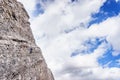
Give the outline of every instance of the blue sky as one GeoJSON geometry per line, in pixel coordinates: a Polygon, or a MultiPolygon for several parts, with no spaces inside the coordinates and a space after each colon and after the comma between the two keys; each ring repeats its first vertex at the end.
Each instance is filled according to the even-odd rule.
{"type": "Polygon", "coordinates": [[[39,14],[43,14],[44,13],[44,9],[42,7],[40,3],[37,3],[35,7],[35,9],[33,13],[33,17],[34,15],[35,17],[39,15],[39,14]]]}
{"type": "MultiPolygon", "coordinates": [[[[116,0],[107,0],[100,8],[99,12],[92,14],[91,17],[93,18],[89,23],[89,27],[93,24],[98,24],[111,17],[113,17],[119,15],[120,11],[120,1],[116,2],[116,0]]],[[[116,61],[120,59],[120,55],[114,56],[111,54],[114,52],[114,48],[113,50],[112,45],[110,45],[102,57],[99,57],[98,61],[101,66],[104,67],[104,65],[109,64],[105,67],[120,67],[120,63],[116,61]]],[[[75,56],[79,54],[89,54],[94,52],[94,50],[96,50],[101,43],[106,42],[104,43],[111,44],[104,38],[92,38],[94,39],[92,42],[92,39],[89,39],[82,44],[87,47],[85,48],[87,49],[81,50],[77,49],[73,52],[71,56],[75,56]]],[[[118,51],[117,53],[119,54],[120,52],[118,51]]],[[[75,0],[72,0],[73,3],[75,0]]]]}
{"type": "Polygon", "coordinates": [[[120,9],[120,1],[116,2],[116,0],[108,0],[100,7],[100,11],[96,13],[92,14],[93,20],[88,24],[91,25],[97,23],[99,23],[107,19],[108,18],[119,15],[120,9]]]}
{"type": "MultiPolygon", "coordinates": [[[[98,23],[96,24],[100,23],[109,18],[112,17],[119,15],[120,11],[120,1],[116,2],[116,0],[108,0],[100,7],[100,11],[96,13],[92,14],[93,19],[94,20],[90,21],[90,25],[94,24],[98,23]]],[[[112,44],[111,47],[107,49],[107,50],[103,56],[105,57],[99,58],[98,62],[102,65],[100,66],[103,66],[108,63],[109,63],[108,66],[109,67],[120,67],[120,65],[116,60],[120,59],[120,55],[114,56],[113,57],[112,52],[114,52],[114,49],[112,48],[112,44]]],[[[97,46],[95,45],[92,46],[96,47],[101,44],[97,44],[97,42],[94,42],[98,45],[97,46]]],[[[120,53],[119,51],[116,53],[120,53]]]]}
{"type": "Polygon", "coordinates": [[[29,0],[30,3],[24,0],[17,0],[23,3],[31,18],[30,17],[31,26],[36,42],[41,49],[48,65],[48,66],[52,71],[54,75],[56,80],[120,80],[120,45],[119,46],[120,40],[120,36],[119,38],[120,32],[120,0],[34,0],[29,0]]]}
{"type": "Polygon", "coordinates": [[[91,38],[85,41],[83,44],[85,47],[85,49],[81,50],[82,49],[77,49],[73,52],[71,56],[72,56],[72,57],[82,53],[82,55],[89,54],[93,53],[99,46],[100,45],[103,43],[107,43],[106,39],[103,37],[99,38],[91,38]]]}

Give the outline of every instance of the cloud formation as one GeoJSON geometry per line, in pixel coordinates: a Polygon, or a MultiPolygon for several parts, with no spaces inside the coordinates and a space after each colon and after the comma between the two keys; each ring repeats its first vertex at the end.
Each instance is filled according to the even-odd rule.
{"type": "MultiPolygon", "coordinates": [[[[42,14],[41,11],[36,12],[38,16],[31,16],[32,18],[31,23],[31,27],[33,31],[37,43],[41,48],[44,56],[48,64],[48,65],[52,70],[54,74],[56,80],[107,80],[119,80],[120,78],[119,73],[120,75],[120,68],[118,67],[109,67],[111,62],[109,60],[105,65],[101,65],[103,62],[100,63],[98,60],[105,57],[105,54],[111,54],[113,58],[115,56],[120,56],[120,45],[117,43],[120,43],[120,36],[119,38],[120,32],[120,26],[119,28],[120,22],[120,15],[119,15],[109,18],[98,24],[99,23],[92,24],[88,29],[89,22],[93,20],[92,16],[91,15],[95,13],[100,12],[100,7],[105,4],[103,3],[107,0],[83,0],[85,1],[77,0],[39,0],[33,1],[35,0],[28,0],[33,4],[29,5],[28,6],[28,2],[22,0],[18,0],[24,3],[24,4],[30,15],[33,15],[33,11],[37,11],[39,8],[43,10],[42,14]],[[106,53],[111,47],[112,49],[111,53],[106,53]],[[37,4],[41,5],[40,6],[36,8],[37,4]],[[75,55],[71,56],[74,52],[75,55]]],[[[120,66],[120,61],[119,59],[115,60],[116,64],[120,66]]]]}

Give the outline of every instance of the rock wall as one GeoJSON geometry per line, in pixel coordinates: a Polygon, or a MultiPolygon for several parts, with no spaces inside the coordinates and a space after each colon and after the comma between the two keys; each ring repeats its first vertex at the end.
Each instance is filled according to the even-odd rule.
{"type": "Polygon", "coordinates": [[[51,69],[48,69],[44,59],[41,52],[40,48],[35,44],[35,42],[30,26],[29,20],[29,16],[21,3],[20,3],[15,0],[0,0],[0,80],[54,80],[53,76],[50,70],[51,69]]]}

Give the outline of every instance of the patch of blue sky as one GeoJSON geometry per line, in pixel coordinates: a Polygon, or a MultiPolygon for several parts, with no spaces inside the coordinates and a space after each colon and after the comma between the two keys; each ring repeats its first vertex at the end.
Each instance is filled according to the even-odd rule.
{"type": "Polygon", "coordinates": [[[79,0],[71,0],[71,2],[75,2],[79,0]]]}
{"type": "MultiPolygon", "coordinates": [[[[108,43],[105,37],[101,37],[99,38],[93,38],[86,40],[83,44],[83,46],[87,47],[86,48],[82,50],[81,49],[77,49],[72,52],[71,57],[72,57],[76,56],[80,54],[81,55],[90,54],[94,52],[102,43],[107,43],[105,44],[109,46],[105,48],[107,49],[106,50],[103,56],[99,57],[98,60],[99,65],[103,67],[110,67],[108,68],[115,67],[119,67],[120,69],[120,62],[117,61],[120,59],[120,54],[116,55],[113,55],[113,52],[117,52],[113,49],[112,45],[109,44],[111,43],[108,43]]],[[[120,53],[120,52],[116,51],[119,53],[120,53]]]]}
{"type": "Polygon", "coordinates": [[[44,9],[42,7],[40,3],[37,3],[35,7],[35,12],[34,10],[33,16],[35,16],[35,17],[39,15],[39,14],[43,14],[44,13],[44,9]]]}
{"type": "Polygon", "coordinates": [[[94,52],[94,50],[98,48],[99,45],[101,45],[101,43],[106,42],[106,39],[104,38],[94,38],[90,39],[84,42],[86,43],[82,44],[87,47],[87,49],[82,51],[82,52],[86,53],[90,53],[94,52]]]}
{"type": "Polygon", "coordinates": [[[94,52],[94,50],[96,50],[103,42],[106,43],[108,42],[106,41],[105,37],[101,37],[99,38],[93,38],[86,40],[83,44],[83,46],[86,48],[82,50],[80,49],[76,49],[71,55],[71,56],[75,56],[79,54],[84,54],[82,55],[87,54],[89,54],[94,52]]]}
{"type": "Polygon", "coordinates": [[[108,68],[115,67],[119,67],[120,69],[120,63],[117,61],[120,59],[120,55],[114,56],[112,54],[114,51],[112,47],[113,46],[109,47],[106,51],[104,55],[98,58],[98,64],[99,62],[100,66],[105,67],[110,67],[108,68]]]}
{"type": "Polygon", "coordinates": [[[102,7],[101,5],[100,11],[98,13],[92,14],[92,18],[93,18],[91,22],[90,20],[88,27],[92,25],[92,24],[99,23],[107,19],[108,18],[115,16],[117,16],[120,12],[120,1],[116,2],[116,0],[107,0],[103,5],[102,7]]]}
{"type": "Polygon", "coordinates": [[[45,11],[44,7],[45,5],[47,5],[47,3],[51,3],[51,2],[54,2],[54,0],[36,0],[35,10],[33,11],[33,15],[34,17],[37,17],[39,14],[43,14],[45,11]],[[43,6],[44,5],[44,6],[43,6]]]}

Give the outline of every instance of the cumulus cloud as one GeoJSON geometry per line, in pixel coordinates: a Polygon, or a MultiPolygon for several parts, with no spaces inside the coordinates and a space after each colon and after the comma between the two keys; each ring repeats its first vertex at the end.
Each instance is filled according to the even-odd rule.
{"type": "MultiPolygon", "coordinates": [[[[120,78],[119,74],[118,76],[120,69],[118,68],[108,68],[108,66],[105,68],[100,67],[99,63],[97,61],[98,58],[102,56],[104,57],[103,55],[110,46],[110,45],[104,42],[96,49],[93,53],[84,55],[78,55],[74,57],[69,57],[72,51],[77,48],[85,48],[82,46],[82,42],[83,42],[87,39],[91,38],[96,37],[106,36],[107,41],[112,44],[114,49],[117,50],[118,50],[119,45],[114,45],[114,42],[119,41],[119,37],[112,41],[110,40],[114,39],[114,36],[111,35],[117,34],[116,35],[120,34],[119,32],[118,34],[116,30],[119,30],[119,25],[118,25],[120,17],[119,16],[115,17],[108,19],[105,21],[99,24],[96,24],[87,29],[82,30],[80,29],[72,32],[68,34],[64,34],[64,38],[62,34],[62,36],[58,38],[58,37],[51,42],[46,48],[45,51],[43,48],[44,53],[49,53],[46,55],[51,55],[51,56],[48,57],[51,59],[51,63],[50,65],[53,70],[54,72],[55,70],[55,75],[57,76],[57,80],[77,80],[86,80],[90,79],[95,80],[101,80],[105,79],[112,80],[116,80],[120,78]],[[55,66],[52,65],[56,64],[55,65],[55,66]],[[85,71],[88,70],[90,71],[85,71]],[[98,76],[101,75],[100,77],[98,76]],[[52,55],[50,54],[54,54],[52,55]],[[86,76],[83,76],[84,75],[86,76]]],[[[115,56],[114,54],[113,56],[115,56]]]]}
{"type": "Polygon", "coordinates": [[[36,26],[33,29],[35,35],[42,35],[40,36],[46,35],[48,37],[53,37],[59,35],[65,31],[65,30],[72,29],[75,27],[76,27],[82,24],[84,25],[88,25],[86,23],[91,19],[90,17],[92,16],[89,16],[93,13],[98,11],[99,9],[99,8],[105,0],[101,0],[99,1],[95,0],[89,1],[87,0],[83,1],[79,1],[75,3],[71,3],[70,0],[55,0],[55,1],[51,3],[51,6],[49,3],[49,7],[46,8],[44,14],[40,15],[32,21],[32,26],[36,26]]]}
{"type": "Polygon", "coordinates": [[[118,37],[120,33],[119,31],[120,29],[119,24],[120,26],[119,22],[120,20],[119,16],[120,18],[119,14],[118,16],[110,18],[103,22],[99,24],[95,24],[91,26],[88,30],[89,33],[90,31],[90,35],[101,36],[106,36],[107,37],[107,41],[110,42],[115,50],[119,50],[120,49],[120,45],[117,44],[120,43],[120,38],[118,37]]]}
{"type": "MultiPolygon", "coordinates": [[[[120,22],[120,17],[119,15],[111,18],[109,18],[102,22],[98,24],[94,24],[87,28],[88,24],[92,19],[91,15],[94,13],[99,12],[100,7],[103,5],[106,0],[83,0],[85,1],[77,0],[44,0],[39,0],[33,1],[35,0],[29,0],[34,3],[30,4],[34,6],[31,7],[26,1],[18,0],[22,2],[23,2],[26,7],[28,11],[34,11],[35,9],[36,4],[40,4],[42,8],[43,10],[44,8],[44,13],[38,15],[31,20],[31,27],[33,31],[37,43],[41,48],[44,56],[48,64],[48,65],[52,70],[54,74],[56,80],[106,80],[104,79],[111,80],[116,80],[120,79],[120,69],[118,68],[109,68],[107,64],[105,68],[103,68],[98,62],[98,58],[103,57],[108,48],[112,46],[114,51],[111,55],[116,56],[120,55],[119,51],[120,47],[119,42],[120,44],[120,36],[119,38],[120,30],[120,26],[119,28],[120,22]],[[91,47],[93,46],[84,45],[87,40],[91,39],[91,40],[94,44],[97,37],[98,38],[102,40],[103,36],[106,39],[100,43],[98,42],[97,48],[96,48],[88,53],[90,54],[84,54],[81,50],[85,50],[92,49],[87,47],[91,47]],[[77,48],[81,51],[78,51],[78,55],[74,56],[71,56],[72,53],[76,51],[77,48]]],[[[116,60],[119,62],[120,64],[120,60],[116,60]]],[[[30,12],[31,16],[33,14],[30,12]]]]}

